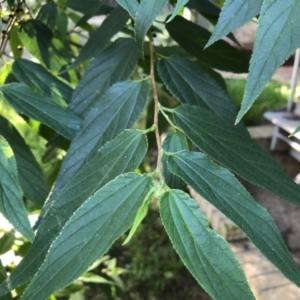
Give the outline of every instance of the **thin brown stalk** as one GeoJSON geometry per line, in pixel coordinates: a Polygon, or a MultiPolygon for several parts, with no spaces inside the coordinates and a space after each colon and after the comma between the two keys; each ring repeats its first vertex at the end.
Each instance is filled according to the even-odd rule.
{"type": "Polygon", "coordinates": [[[157,147],[158,150],[157,155],[157,169],[161,172],[162,172],[161,153],[161,140],[159,132],[158,124],[159,104],[158,96],[155,79],[154,68],[155,61],[154,54],[154,48],[152,43],[151,41],[149,42],[150,48],[150,58],[151,62],[150,75],[151,82],[153,94],[154,104],[154,120],[155,132],[157,147]]]}

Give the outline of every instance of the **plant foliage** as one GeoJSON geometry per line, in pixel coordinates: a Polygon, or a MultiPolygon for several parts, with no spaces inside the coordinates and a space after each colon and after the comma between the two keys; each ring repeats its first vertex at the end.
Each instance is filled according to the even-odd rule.
{"type": "Polygon", "coordinates": [[[116,6],[111,6],[111,1],[95,0],[84,1],[64,0],[37,2],[31,6],[24,0],[2,2],[3,33],[0,48],[4,63],[0,73],[0,88],[2,105],[27,122],[31,135],[47,140],[45,157],[34,154],[28,145],[28,137],[20,135],[18,126],[14,126],[4,110],[0,112],[0,190],[0,213],[32,244],[25,256],[8,277],[0,261],[0,299],[10,299],[10,292],[17,288],[21,300],[43,300],[69,285],[87,271],[102,256],[121,235],[128,234],[124,243],[128,243],[147,214],[149,204],[154,198],[159,201],[162,222],[174,248],[185,265],[201,286],[215,299],[254,299],[242,269],[226,241],[210,228],[206,218],[186,192],[187,184],[233,221],[268,259],[290,280],[300,287],[300,274],[274,222],[266,210],[256,203],[234,174],[268,190],[290,202],[300,206],[300,189],[285,173],[272,157],[253,141],[242,123],[237,124],[252,105],[277,68],[300,46],[299,27],[300,1],[238,1],[226,0],[221,10],[207,0],[197,1],[117,0],[116,6]],[[231,32],[258,15],[259,26],[251,60],[238,47],[219,39],[227,35],[235,42],[231,32]],[[244,98],[238,113],[224,87],[224,81],[216,70],[243,73],[249,71],[244,98]],[[196,11],[215,27],[214,33],[187,19],[183,13],[190,9],[196,11]],[[41,162],[48,159],[60,167],[45,176],[41,162]],[[27,215],[34,209],[40,209],[39,218],[32,228],[27,215]],[[98,17],[96,26],[87,23],[94,15],[98,17]],[[161,141],[161,133],[167,133],[165,140],[161,141]]]}

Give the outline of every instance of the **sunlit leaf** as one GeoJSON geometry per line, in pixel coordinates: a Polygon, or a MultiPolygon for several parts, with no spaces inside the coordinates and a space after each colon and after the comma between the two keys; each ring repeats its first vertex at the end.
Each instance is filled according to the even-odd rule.
{"type": "Polygon", "coordinates": [[[186,4],[190,1],[188,0],[178,0],[176,3],[176,5],[173,12],[171,16],[169,17],[168,22],[172,20],[173,18],[177,16],[177,15],[180,11],[185,5],[186,4]]]}
{"type": "Polygon", "coordinates": [[[44,5],[42,5],[36,18],[38,20],[42,23],[46,25],[51,29],[54,29],[56,23],[57,11],[57,7],[56,3],[48,3],[44,5]]]}
{"type": "Polygon", "coordinates": [[[23,49],[22,44],[19,38],[18,27],[17,25],[14,25],[11,30],[10,32],[9,39],[9,43],[11,51],[13,52],[14,58],[19,58],[21,57],[23,53],[23,49]]]}
{"type": "MultiPolygon", "coordinates": [[[[2,264],[1,259],[0,261],[0,284],[5,280],[7,276],[6,271],[3,265],[2,264]]],[[[2,300],[12,300],[12,297],[10,293],[6,295],[5,295],[0,298],[2,300]]]]}
{"type": "Polygon", "coordinates": [[[123,28],[127,21],[129,17],[128,13],[121,7],[116,7],[112,12],[104,21],[101,25],[93,34],[81,50],[79,55],[69,68],[74,68],[86,61],[96,56],[103,50],[107,47],[112,37],[123,28]]]}
{"type": "Polygon", "coordinates": [[[45,25],[37,20],[30,19],[32,20],[24,21],[21,24],[19,36],[22,43],[34,58],[35,57],[38,59],[48,68],[55,71],[59,71],[61,67],[69,63],[71,58],[68,52],[63,44],[59,40],[54,38],[51,30],[45,25]]]}
{"type": "MultiPolygon", "coordinates": [[[[2,255],[6,253],[7,252],[12,249],[12,245],[14,244],[15,238],[15,230],[13,229],[11,230],[6,232],[1,236],[0,241],[0,255],[2,255]]],[[[1,278],[0,280],[1,282],[4,281],[4,280],[1,281],[1,278]]]]}
{"type": "Polygon", "coordinates": [[[18,174],[19,180],[25,196],[26,197],[33,202],[41,206],[44,202],[49,192],[49,188],[46,182],[45,177],[40,167],[36,161],[31,151],[19,133],[8,120],[0,116],[0,133],[8,142],[14,153],[16,160],[18,168],[18,174]]]}
{"type": "Polygon", "coordinates": [[[1,87],[4,98],[17,112],[22,113],[47,125],[62,135],[69,139],[73,138],[76,132],[80,128],[81,122],[81,118],[76,115],[71,111],[57,104],[50,98],[45,97],[33,92],[32,90],[23,84],[13,83],[11,84],[7,84],[1,87]]]}
{"type": "Polygon", "coordinates": [[[122,245],[129,243],[136,231],[138,227],[146,216],[148,211],[148,208],[154,192],[154,188],[152,188],[148,193],[139,209],[138,210],[131,228],[129,233],[122,245]]]}
{"type": "Polygon", "coordinates": [[[12,150],[9,145],[4,138],[0,135],[0,175],[1,173],[0,182],[0,211],[3,216],[27,239],[32,242],[34,238],[34,234],[28,219],[26,209],[23,200],[23,195],[21,187],[19,182],[16,163],[14,155],[12,150]]]}
{"type": "Polygon", "coordinates": [[[266,209],[256,202],[238,180],[227,170],[215,164],[205,155],[201,153],[196,153],[185,151],[169,156],[168,165],[172,172],[186,181],[195,191],[212,204],[235,223],[249,238],[254,244],[264,255],[268,259],[288,278],[293,282],[299,286],[300,284],[300,272],[287,248],[276,225],[266,209]]]}
{"type": "Polygon", "coordinates": [[[244,274],[237,260],[225,240],[209,228],[208,222],[204,215],[200,212],[199,208],[193,199],[189,198],[187,194],[179,190],[171,190],[162,195],[160,210],[163,223],[174,247],[181,259],[188,269],[198,282],[215,300],[234,299],[241,299],[246,300],[251,299],[255,299],[248,285],[244,274]]]}
{"type": "Polygon", "coordinates": [[[47,97],[53,97],[61,98],[68,103],[72,96],[73,91],[71,87],[53,75],[40,65],[31,61],[24,59],[16,59],[13,64],[13,70],[14,74],[18,81],[25,84],[33,90],[41,93],[47,97]]]}

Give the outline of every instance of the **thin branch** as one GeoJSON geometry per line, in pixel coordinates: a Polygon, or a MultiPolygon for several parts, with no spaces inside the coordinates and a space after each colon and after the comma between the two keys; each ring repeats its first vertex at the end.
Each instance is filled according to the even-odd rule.
{"type": "Polygon", "coordinates": [[[150,74],[150,78],[152,87],[154,103],[154,123],[156,140],[158,152],[157,155],[157,169],[162,173],[161,152],[161,142],[158,125],[159,104],[158,96],[155,79],[154,68],[155,59],[154,58],[154,48],[152,43],[150,40],[149,44],[150,48],[150,57],[151,63],[150,74]]]}

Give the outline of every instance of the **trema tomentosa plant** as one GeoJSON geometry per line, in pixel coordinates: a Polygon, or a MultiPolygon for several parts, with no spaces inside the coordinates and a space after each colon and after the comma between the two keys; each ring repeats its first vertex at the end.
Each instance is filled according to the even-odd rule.
{"type": "Polygon", "coordinates": [[[0,152],[1,186],[0,211],[32,245],[21,262],[0,286],[0,297],[27,282],[21,300],[42,300],[71,283],[89,268],[94,261],[106,253],[116,239],[126,233],[128,243],[145,216],[150,202],[155,198],[159,200],[161,220],[173,246],[184,264],[202,287],[215,299],[254,299],[240,265],[224,239],[210,228],[207,220],[195,202],[186,192],[187,184],[233,221],[249,238],[258,249],[292,282],[300,287],[300,274],[270,214],[254,200],[234,175],[235,174],[254,184],[262,187],[290,202],[300,206],[300,189],[285,173],[269,154],[259,147],[251,138],[241,120],[278,67],[300,46],[299,0],[243,1],[226,0],[221,10],[209,1],[119,0],[113,5],[112,1],[94,0],[63,0],[29,3],[24,0],[1,2],[4,31],[2,35],[1,50],[4,64],[0,72],[2,100],[29,123],[34,119],[39,131],[35,132],[48,140],[48,157],[56,149],[64,149],[66,154],[53,184],[49,187],[41,168],[21,135],[4,115],[0,117],[0,152]],[[220,39],[226,35],[236,44],[235,39],[231,32],[253,18],[258,18],[259,27],[251,60],[235,47],[220,39]],[[215,70],[239,73],[249,72],[243,103],[238,114],[227,94],[223,79],[215,70]],[[183,9],[198,13],[215,27],[213,33],[183,17],[183,9]],[[27,200],[42,211],[33,229],[28,221],[27,200]],[[148,150],[157,148],[157,161],[148,174],[143,162],[148,150]],[[105,16],[103,22],[96,28],[87,22],[92,16],[105,16]],[[167,10],[173,6],[173,12],[169,16],[167,10]],[[162,143],[161,134],[166,132],[166,137],[162,143]]]}

